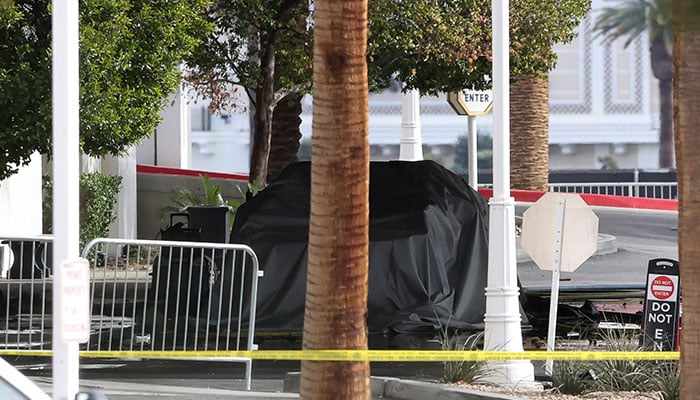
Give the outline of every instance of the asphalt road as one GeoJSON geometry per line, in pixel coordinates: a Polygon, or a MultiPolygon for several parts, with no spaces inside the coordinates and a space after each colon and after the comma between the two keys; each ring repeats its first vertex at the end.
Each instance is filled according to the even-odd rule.
{"type": "MultiPolygon", "coordinates": [[[[643,286],[645,282],[647,266],[650,259],[659,258],[667,258],[678,260],[677,234],[678,212],[612,208],[604,207],[594,207],[593,211],[599,217],[599,233],[614,236],[618,251],[612,254],[596,255],[590,258],[575,271],[561,274],[561,287],[608,286],[643,286]]],[[[551,272],[540,270],[533,261],[518,263],[518,275],[523,287],[549,287],[551,283],[551,272]]],[[[521,215],[528,205],[519,204],[516,208],[516,215],[521,215]]]]}

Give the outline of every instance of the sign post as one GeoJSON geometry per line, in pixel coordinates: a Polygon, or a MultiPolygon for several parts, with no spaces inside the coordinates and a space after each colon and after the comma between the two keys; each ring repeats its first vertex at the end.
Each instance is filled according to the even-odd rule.
{"type": "Polygon", "coordinates": [[[680,286],[679,264],[676,260],[664,259],[651,259],[648,265],[646,293],[644,307],[643,334],[643,345],[651,347],[655,351],[674,351],[678,349],[679,308],[680,286]]]}
{"type": "Polygon", "coordinates": [[[448,93],[447,98],[448,102],[458,115],[468,115],[468,147],[469,151],[468,162],[469,185],[475,190],[478,190],[477,142],[477,134],[476,117],[487,115],[491,110],[493,106],[493,94],[492,90],[487,90],[481,91],[464,89],[459,92],[448,93]]]}
{"type": "MultiPolygon", "coordinates": [[[[521,245],[542,270],[552,270],[552,278],[547,346],[547,351],[554,351],[555,347],[556,327],[558,303],[560,272],[573,272],[597,250],[598,225],[597,217],[579,195],[575,194],[553,193],[547,193],[523,214],[521,245]]],[[[553,370],[553,360],[547,360],[545,366],[545,373],[551,377],[553,370]]]]}

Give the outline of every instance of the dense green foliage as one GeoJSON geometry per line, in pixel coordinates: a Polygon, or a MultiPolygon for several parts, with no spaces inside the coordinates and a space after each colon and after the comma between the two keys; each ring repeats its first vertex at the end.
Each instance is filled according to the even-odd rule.
{"type": "Polygon", "coordinates": [[[546,77],[556,64],[557,56],[552,50],[553,44],[568,43],[577,35],[577,28],[591,7],[591,0],[513,0],[511,4],[511,31],[510,35],[511,45],[511,77],[517,80],[517,76],[530,75],[546,77]]]}
{"type": "Polygon", "coordinates": [[[271,142],[273,113],[278,101],[291,93],[304,93],[311,86],[311,53],[312,33],[308,26],[310,13],[308,2],[297,0],[215,0],[207,13],[208,21],[215,26],[214,32],[201,44],[187,61],[188,69],[187,79],[197,92],[208,99],[211,111],[228,112],[238,107],[234,84],[243,86],[255,109],[255,120],[252,128],[251,159],[249,176],[250,182],[265,186],[268,173],[267,168],[271,142]]]}
{"type": "MultiPolygon", "coordinates": [[[[492,136],[487,134],[477,134],[477,149],[476,153],[477,157],[477,165],[478,169],[491,169],[493,156],[492,136]]],[[[458,168],[464,171],[468,170],[470,148],[469,150],[468,135],[459,135],[455,147],[455,168],[458,168]]]]}
{"type": "Polygon", "coordinates": [[[187,79],[197,92],[211,100],[211,111],[229,112],[239,106],[232,94],[235,85],[240,85],[250,94],[253,102],[257,100],[253,94],[263,85],[266,79],[274,79],[273,89],[277,101],[291,91],[308,91],[311,83],[311,73],[312,30],[307,29],[307,20],[311,14],[306,1],[294,0],[214,0],[206,15],[208,22],[214,25],[215,29],[195,50],[187,60],[189,69],[187,79]],[[271,71],[264,61],[269,57],[274,59],[271,71]]]}
{"type": "MultiPolygon", "coordinates": [[[[192,206],[214,206],[227,207],[229,211],[229,223],[232,224],[237,209],[240,205],[240,202],[236,200],[224,200],[220,184],[213,183],[208,175],[204,174],[200,174],[204,197],[193,191],[183,187],[178,187],[172,188],[168,196],[169,204],[161,209],[161,220],[171,213],[181,213],[188,212],[188,208],[192,206]]],[[[244,197],[245,193],[240,195],[244,197]]]]}
{"type": "MultiPolygon", "coordinates": [[[[209,98],[211,111],[228,112],[237,107],[234,85],[241,85],[250,96],[257,113],[268,113],[283,96],[291,91],[304,92],[311,90],[312,12],[305,2],[297,0],[216,0],[208,15],[216,29],[206,42],[188,59],[189,79],[199,93],[209,98]]],[[[468,87],[485,88],[491,84],[488,79],[491,69],[491,0],[458,0],[448,2],[377,0],[369,3],[369,30],[368,57],[370,88],[377,91],[386,88],[398,81],[405,82],[407,88],[418,88],[422,94],[436,95],[440,92],[453,91],[468,87]]],[[[555,64],[556,56],[551,49],[554,44],[571,40],[580,21],[590,7],[590,0],[514,0],[511,4],[511,64],[513,78],[523,74],[547,74],[555,64]]],[[[268,156],[253,140],[253,164],[268,156]]],[[[271,128],[258,118],[255,124],[256,135],[271,128]]],[[[268,143],[270,133],[254,137],[268,143]]],[[[258,166],[251,165],[251,171],[258,171],[258,166]]]]}
{"type": "Polygon", "coordinates": [[[115,208],[122,178],[119,176],[114,176],[95,172],[80,175],[80,247],[83,248],[89,241],[93,239],[107,236],[109,232],[109,226],[116,218],[116,212],[115,208]]]}
{"type": "MultiPolygon", "coordinates": [[[[207,0],[80,0],[80,132],[82,151],[92,156],[117,155],[151,134],[160,119],[158,113],[165,105],[165,100],[179,85],[181,76],[177,68],[184,57],[207,31],[208,26],[200,16],[207,0]]],[[[49,155],[51,148],[51,19],[48,0],[16,0],[12,8],[2,7],[0,14],[0,139],[0,180],[14,173],[18,166],[27,163],[31,154],[36,151],[49,155]]]]}
{"type": "Polygon", "coordinates": [[[487,86],[485,76],[491,73],[491,32],[490,1],[472,0],[460,0],[449,2],[433,2],[422,0],[403,2],[392,0],[370,2],[369,16],[370,22],[370,32],[368,52],[368,61],[371,85],[376,89],[385,88],[392,84],[393,79],[403,82],[410,88],[418,88],[422,93],[436,94],[441,91],[451,91],[468,87],[483,88],[487,86]]]}
{"type": "Polygon", "coordinates": [[[34,7],[29,4],[19,4],[14,8],[0,8],[0,62],[0,127],[0,180],[16,172],[19,165],[28,163],[30,155],[37,150],[45,154],[49,151],[51,138],[51,71],[50,35],[51,20],[44,3],[41,7],[34,7]]]}
{"type": "MultiPolygon", "coordinates": [[[[80,194],[79,198],[80,210],[79,218],[80,218],[79,236],[80,250],[92,239],[107,237],[109,233],[109,226],[115,220],[117,215],[115,209],[121,184],[122,177],[105,174],[97,172],[81,174],[79,185],[80,194]]],[[[43,217],[44,233],[52,233],[52,189],[53,181],[51,175],[45,175],[43,179],[43,217]]]]}
{"type": "MultiPolygon", "coordinates": [[[[490,0],[462,0],[438,3],[421,0],[398,2],[394,0],[381,0],[370,3],[370,47],[369,54],[370,76],[375,88],[379,89],[389,87],[392,76],[405,83],[407,88],[416,88],[423,94],[435,94],[468,88],[483,89],[490,85],[487,77],[491,70],[492,52],[491,48],[492,28],[490,0]]],[[[552,50],[553,44],[570,42],[575,36],[577,26],[590,8],[590,0],[513,0],[510,4],[510,61],[512,78],[527,74],[546,76],[556,63],[556,55],[552,50]]]]}

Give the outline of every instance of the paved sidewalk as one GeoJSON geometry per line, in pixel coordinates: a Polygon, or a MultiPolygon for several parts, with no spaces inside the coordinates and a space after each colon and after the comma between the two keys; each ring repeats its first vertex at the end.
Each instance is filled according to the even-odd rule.
{"type": "MultiPolygon", "coordinates": [[[[184,400],[188,399],[197,400],[218,400],[241,399],[270,400],[287,399],[299,399],[298,394],[293,393],[244,391],[196,386],[191,382],[183,380],[177,385],[170,385],[102,380],[80,380],[80,392],[91,392],[103,395],[110,400],[131,400],[157,398],[159,400],[184,400]]],[[[32,377],[30,378],[49,394],[52,390],[50,378],[32,377]]]]}
{"type": "MultiPolygon", "coordinates": [[[[262,400],[299,399],[298,390],[299,373],[288,373],[284,383],[285,389],[293,392],[244,391],[196,386],[186,386],[188,381],[184,380],[177,385],[148,384],[118,381],[100,380],[81,380],[80,391],[105,396],[109,400],[131,400],[157,398],[159,400],[228,400],[243,399],[262,400]]],[[[397,400],[514,400],[518,397],[453,387],[448,385],[386,377],[372,377],[372,400],[397,400]]],[[[46,393],[51,393],[51,378],[31,377],[46,393]]],[[[255,381],[255,387],[265,386],[265,382],[255,381]]],[[[96,397],[100,400],[105,398],[96,397]]]]}
{"type": "MultiPolygon", "coordinates": [[[[478,391],[443,384],[401,379],[389,377],[371,377],[372,399],[397,400],[509,400],[514,400],[519,398],[500,394],[478,391]]],[[[296,372],[286,373],[284,387],[284,392],[298,392],[300,373],[296,372]]]]}

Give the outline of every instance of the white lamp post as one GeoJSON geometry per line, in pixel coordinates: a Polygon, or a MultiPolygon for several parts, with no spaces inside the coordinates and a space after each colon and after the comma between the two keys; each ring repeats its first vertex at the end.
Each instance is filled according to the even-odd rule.
{"type": "Polygon", "coordinates": [[[53,0],[52,6],[52,95],[53,175],[54,179],[53,196],[53,327],[53,400],[73,400],[79,388],[79,360],[78,343],[74,341],[64,341],[62,319],[66,317],[62,310],[62,292],[63,282],[62,273],[63,261],[77,259],[79,249],[79,53],[78,49],[79,35],[78,0],[53,0]]]}
{"type": "Polygon", "coordinates": [[[398,159],[408,161],[416,161],[423,160],[420,114],[420,103],[418,90],[413,89],[403,93],[402,108],[402,120],[401,129],[402,135],[400,141],[400,155],[398,159]]]}
{"type": "MultiPolygon", "coordinates": [[[[510,195],[509,102],[509,0],[492,0],[493,34],[493,74],[492,78],[494,103],[493,130],[493,196],[489,201],[489,245],[488,278],[486,292],[485,337],[485,350],[498,351],[523,351],[519,302],[519,290],[517,284],[517,268],[515,248],[515,201],[510,195]]],[[[513,387],[517,385],[534,385],[534,368],[529,360],[490,361],[486,379],[492,382],[513,387]]]]}

